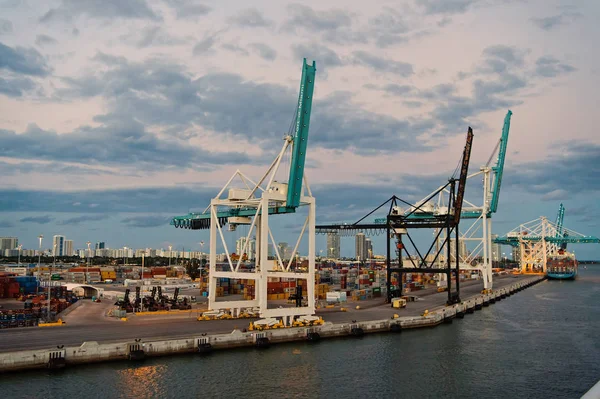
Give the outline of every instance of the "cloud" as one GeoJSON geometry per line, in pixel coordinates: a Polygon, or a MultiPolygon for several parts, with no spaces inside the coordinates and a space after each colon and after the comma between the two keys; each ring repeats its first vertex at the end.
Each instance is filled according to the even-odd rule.
{"type": "Polygon", "coordinates": [[[547,193],[540,198],[544,201],[548,201],[563,200],[568,199],[570,195],[569,194],[568,192],[562,189],[557,189],[547,193]]]}
{"type": "MultiPolygon", "coordinates": [[[[502,62],[506,65],[520,67],[525,64],[525,57],[529,51],[521,50],[513,46],[499,45],[494,45],[485,48],[483,51],[483,56],[488,59],[484,60],[490,66],[494,66],[488,62],[491,60],[489,59],[502,62]]],[[[497,73],[504,72],[504,69],[500,70],[492,68],[491,71],[497,73]]]]}
{"type": "Polygon", "coordinates": [[[518,166],[518,173],[511,172],[510,178],[505,179],[508,184],[529,192],[537,193],[547,200],[558,200],[574,194],[594,195],[600,191],[600,181],[597,177],[600,173],[600,145],[595,143],[575,142],[557,142],[551,147],[560,149],[549,154],[544,161],[523,164],[518,166]]]}
{"type": "Polygon", "coordinates": [[[365,66],[374,70],[382,72],[386,72],[398,75],[404,77],[408,77],[414,74],[413,66],[411,64],[392,60],[381,57],[379,57],[365,51],[360,50],[353,52],[352,60],[354,64],[365,66]]]}
{"type": "Polygon", "coordinates": [[[422,107],[423,103],[419,101],[404,101],[403,103],[406,107],[411,108],[418,108],[422,107]]]}
{"type": "Polygon", "coordinates": [[[217,33],[213,33],[211,34],[206,34],[202,40],[201,40],[194,46],[192,51],[194,55],[201,55],[206,53],[210,51],[216,42],[217,40],[217,33]]]}
{"type": "Polygon", "coordinates": [[[84,215],[75,217],[72,218],[66,219],[57,223],[59,225],[78,225],[84,222],[100,221],[101,220],[107,219],[108,215],[84,215]]]}
{"type": "Polygon", "coordinates": [[[129,118],[120,118],[113,115],[97,116],[96,121],[101,123],[99,127],[82,126],[70,133],[59,134],[41,129],[33,123],[21,134],[0,129],[0,139],[3,151],[2,156],[18,159],[28,159],[70,162],[94,165],[128,165],[152,169],[170,167],[193,167],[199,164],[231,162],[240,163],[250,161],[246,154],[240,153],[212,153],[176,140],[170,140],[168,144],[153,134],[146,131],[143,125],[129,118]],[[107,143],[119,143],[119,145],[107,147],[107,143]]]}
{"type": "Polygon", "coordinates": [[[255,8],[249,8],[239,12],[235,15],[229,18],[229,22],[236,26],[243,27],[257,28],[264,27],[269,27],[274,25],[274,22],[264,17],[263,13],[255,8]]]}
{"type": "Polygon", "coordinates": [[[104,0],[100,2],[93,0],[62,0],[62,3],[56,8],[52,8],[40,18],[40,22],[44,23],[56,20],[68,20],[84,15],[91,18],[112,19],[118,18],[131,19],[147,19],[157,21],[162,20],[152,9],[145,0],[129,0],[125,1],[119,0],[104,0]]]}
{"type": "Polygon", "coordinates": [[[406,42],[408,38],[407,34],[410,29],[407,21],[401,13],[395,9],[390,7],[383,7],[383,11],[368,22],[372,29],[370,34],[375,38],[375,42],[378,47],[385,47],[396,44],[406,42]]]}
{"type": "Polygon", "coordinates": [[[55,219],[54,218],[47,215],[45,216],[31,217],[27,217],[20,219],[20,222],[25,223],[25,222],[41,224],[47,224],[53,221],[55,219]]]}
{"type": "Polygon", "coordinates": [[[212,8],[203,4],[198,3],[196,4],[190,4],[190,0],[167,0],[167,3],[175,10],[177,18],[196,18],[207,14],[211,12],[212,8]]]}
{"type": "Polygon", "coordinates": [[[570,65],[562,63],[557,59],[551,56],[543,56],[536,61],[536,65],[535,72],[538,76],[547,77],[554,77],[575,71],[577,69],[570,65]]]}
{"type": "Polygon", "coordinates": [[[6,220],[0,220],[0,228],[10,228],[14,227],[14,223],[11,222],[6,220]]]}
{"type": "Polygon", "coordinates": [[[47,35],[43,34],[36,36],[36,42],[35,40],[36,45],[42,47],[48,45],[53,45],[58,43],[55,39],[47,35]]]}
{"type": "Polygon", "coordinates": [[[425,14],[456,14],[465,13],[469,9],[471,5],[475,4],[478,0],[417,0],[417,4],[424,9],[425,14]]]}
{"type": "Polygon", "coordinates": [[[50,69],[42,55],[36,50],[32,48],[28,49],[21,47],[14,48],[7,46],[0,42],[0,69],[5,69],[15,73],[33,76],[46,76],[50,71],[50,69]]]}
{"type": "Polygon", "coordinates": [[[129,34],[121,36],[121,40],[133,43],[136,47],[141,48],[160,46],[169,46],[187,43],[187,40],[172,36],[165,31],[159,26],[148,26],[140,30],[135,30],[133,34],[129,34]]]}
{"type": "Polygon", "coordinates": [[[392,83],[384,85],[367,84],[363,85],[364,88],[374,90],[382,91],[389,95],[397,96],[402,97],[406,97],[410,94],[415,93],[416,87],[409,85],[403,85],[392,83]]]}
{"type": "Polygon", "coordinates": [[[311,129],[317,133],[310,140],[315,145],[330,149],[343,149],[352,151],[357,154],[373,156],[377,154],[398,152],[400,148],[404,151],[424,151],[427,147],[420,141],[420,136],[433,126],[428,123],[415,123],[381,114],[373,113],[356,107],[351,101],[351,94],[347,92],[335,92],[321,100],[313,107],[313,117],[311,123],[311,129]]]}
{"type": "Polygon", "coordinates": [[[130,176],[139,177],[142,175],[134,170],[128,170],[122,169],[116,170],[112,170],[100,167],[79,165],[61,162],[26,161],[20,160],[16,162],[9,163],[0,161],[0,174],[7,176],[32,173],[40,173],[44,174],[50,171],[54,174],[61,175],[69,175],[74,177],[87,176],[130,176]]]}
{"type": "Polygon", "coordinates": [[[12,33],[13,29],[13,26],[11,21],[4,19],[0,18],[0,35],[3,34],[12,33]]]}
{"type": "MultiPolygon", "coordinates": [[[[184,132],[189,128],[199,126],[208,131],[223,135],[229,139],[243,139],[251,141],[266,151],[272,151],[279,146],[282,130],[288,127],[294,111],[298,94],[296,86],[252,82],[239,75],[226,73],[212,73],[193,79],[178,65],[148,61],[144,63],[119,64],[104,73],[67,81],[72,86],[62,94],[75,98],[102,95],[105,99],[112,116],[118,121],[127,121],[137,127],[136,134],[147,138],[153,137],[142,126],[155,126],[168,127],[170,131],[184,132]]],[[[325,97],[316,94],[311,121],[311,145],[332,149],[351,149],[363,153],[375,151],[397,151],[399,143],[405,151],[421,151],[425,149],[419,137],[433,126],[428,122],[419,122],[404,120],[364,110],[352,101],[353,93],[337,92],[325,97]]],[[[238,154],[212,154],[200,155],[194,147],[180,148],[177,140],[166,146],[154,137],[152,146],[159,152],[169,151],[173,154],[165,157],[167,164],[188,165],[188,161],[202,159],[217,162],[253,162],[257,160],[238,154]]],[[[106,134],[117,142],[125,132],[118,126],[113,126],[97,118],[96,122],[104,122],[104,126],[92,136],[100,140],[107,140],[98,133],[106,134]]],[[[143,158],[134,156],[141,150],[133,146],[126,149],[134,155],[128,157],[139,161],[143,158]]],[[[97,160],[99,156],[90,150],[91,160],[97,160]]],[[[115,155],[114,161],[128,156],[115,155]]],[[[148,151],[145,159],[153,158],[148,151]]],[[[106,160],[112,160],[112,154],[106,160]]],[[[57,144],[51,143],[51,148],[57,144]]]]}
{"type": "Polygon", "coordinates": [[[144,228],[148,228],[164,226],[166,227],[169,224],[171,217],[159,216],[135,216],[133,217],[129,217],[122,220],[121,223],[125,224],[129,227],[144,228]]]}
{"type": "Polygon", "coordinates": [[[35,88],[36,86],[32,80],[28,78],[21,78],[5,79],[0,76],[0,94],[3,94],[9,97],[21,97],[27,92],[35,88]]]}
{"type": "Polygon", "coordinates": [[[568,24],[583,16],[581,13],[574,11],[570,8],[565,8],[561,13],[554,15],[546,17],[536,18],[538,17],[531,18],[532,22],[541,29],[548,31],[550,31],[560,26],[568,24]]]}
{"type": "Polygon", "coordinates": [[[244,56],[249,56],[249,52],[245,49],[234,43],[226,43],[221,46],[221,48],[244,56]]]}
{"type": "Polygon", "coordinates": [[[437,122],[441,132],[453,131],[463,127],[468,123],[477,129],[481,122],[475,119],[479,114],[514,107],[524,102],[518,96],[544,83],[539,79],[530,79],[534,76],[545,78],[552,78],[576,70],[572,66],[562,63],[556,59],[548,56],[539,58],[533,67],[527,61],[528,50],[502,45],[494,45],[483,49],[482,58],[473,69],[474,72],[464,72],[459,74],[461,80],[470,77],[474,78],[471,83],[472,87],[471,97],[458,95],[453,85],[440,85],[439,88],[445,88],[445,92],[440,91],[422,90],[415,97],[422,99],[437,100],[431,116],[437,122]]]}
{"type": "Polygon", "coordinates": [[[300,4],[292,4],[287,7],[288,12],[291,16],[284,26],[289,27],[302,27],[308,30],[317,31],[334,31],[344,27],[349,27],[353,21],[350,13],[344,10],[339,9],[325,10],[327,11],[320,10],[317,12],[308,6],[300,4]]]}
{"type": "Polygon", "coordinates": [[[102,190],[62,191],[38,190],[0,189],[0,212],[60,212],[80,214],[84,212],[97,213],[104,215],[115,213],[144,213],[169,212],[184,214],[191,210],[197,210],[205,204],[210,203],[210,199],[218,193],[220,187],[212,187],[205,184],[201,184],[192,188],[180,186],[166,187],[102,190]]]}
{"type": "Polygon", "coordinates": [[[271,61],[276,59],[277,53],[274,49],[267,45],[263,43],[252,43],[248,45],[250,46],[249,47],[256,51],[260,57],[266,60],[271,61]]]}
{"type": "Polygon", "coordinates": [[[291,46],[295,58],[300,60],[304,58],[308,60],[317,60],[317,69],[320,71],[325,72],[330,68],[343,65],[343,63],[339,56],[330,48],[321,44],[313,43],[311,45],[299,44],[291,46]]]}

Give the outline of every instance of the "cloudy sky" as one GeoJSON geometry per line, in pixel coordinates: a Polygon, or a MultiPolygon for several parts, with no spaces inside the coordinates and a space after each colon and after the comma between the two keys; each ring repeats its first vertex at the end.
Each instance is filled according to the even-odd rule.
{"type": "MultiPolygon", "coordinates": [[[[237,168],[258,179],[279,150],[293,115],[303,58],[316,61],[317,72],[306,173],[317,197],[317,222],[352,221],[393,194],[415,200],[434,190],[452,174],[460,157],[468,125],[475,131],[471,172],[487,162],[500,135],[504,116],[509,108],[513,114],[502,195],[493,231],[501,235],[523,222],[545,215],[554,220],[560,201],[567,207],[565,225],[584,234],[599,234],[600,116],[596,109],[600,72],[596,41],[600,34],[600,3],[593,1],[506,0],[322,1],[318,2],[182,0],[0,0],[0,235],[17,235],[25,247],[36,247],[36,235],[64,234],[82,248],[86,241],[105,241],[109,247],[182,247],[199,249],[199,240],[209,241],[206,232],[180,230],[168,225],[169,217],[203,209],[237,168]]],[[[279,240],[292,241],[293,220],[277,220],[279,240]]],[[[598,245],[573,246],[580,258],[600,258],[598,245]]],[[[466,196],[475,202],[481,197],[481,183],[473,181],[466,196]]],[[[342,254],[353,254],[353,243],[344,240],[342,254]]],[[[318,238],[319,249],[325,249],[325,239],[318,238]]],[[[375,253],[383,252],[383,246],[375,244],[375,253]]]]}

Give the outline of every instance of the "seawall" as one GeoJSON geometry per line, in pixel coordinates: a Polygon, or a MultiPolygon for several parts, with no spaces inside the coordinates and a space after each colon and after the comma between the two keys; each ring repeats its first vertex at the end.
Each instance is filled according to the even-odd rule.
{"type": "Polygon", "coordinates": [[[535,276],[487,294],[480,294],[466,300],[459,304],[435,309],[422,316],[412,316],[352,323],[326,323],[320,326],[291,328],[244,332],[237,330],[227,334],[210,334],[191,336],[178,339],[150,340],[136,340],[106,343],[86,342],[79,346],[60,347],[45,349],[0,353],[0,372],[8,372],[29,369],[70,367],[74,365],[117,360],[138,360],[146,357],[161,356],[182,353],[205,353],[217,350],[247,346],[266,347],[272,344],[296,341],[316,341],[328,338],[347,336],[361,336],[368,333],[390,332],[399,333],[403,330],[416,328],[433,327],[443,323],[451,323],[454,318],[463,318],[466,313],[471,313],[544,280],[543,276],[535,276]]]}

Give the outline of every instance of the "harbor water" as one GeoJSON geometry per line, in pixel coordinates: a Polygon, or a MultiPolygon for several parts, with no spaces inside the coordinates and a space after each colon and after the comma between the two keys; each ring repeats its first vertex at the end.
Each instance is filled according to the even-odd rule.
{"type": "Polygon", "coordinates": [[[137,364],[118,362],[85,366],[58,371],[34,371],[0,375],[0,391],[5,398],[65,398],[70,397],[103,398],[206,398],[263,397],[316,398],[325,397],[364,398],[578,398],[600,379],[600,265],[581,265],[576,281],[545,281],[451,324],[395,334],[373,334],[360,339],[330,339],[315,344],[299,343],[276,345],[267,350],[245,349],[216,352],[208,356],[186,355],[149,359],[137,364]]]}

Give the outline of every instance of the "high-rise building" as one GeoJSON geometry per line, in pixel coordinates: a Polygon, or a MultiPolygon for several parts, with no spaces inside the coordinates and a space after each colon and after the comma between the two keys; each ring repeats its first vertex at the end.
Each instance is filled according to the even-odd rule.
{"type": "Polygon", "coordinates": [[[331,233],[327,233],[327,257],[338,259],[340,258],[340,237],[338,233],[336,232],[329,232],[331,233]]]}
{"type": "Polygon", "coordinates": [[[282,259],[288,259],[290,258],[292,249],[290,248],[288,243],[286,242],[281,242],[277,244],[279,255],[280,255],[282,259]]]}
{"type": "Polygon", "coordinates": [[[255,259],[256,257],[256,241],[253,239],[251,239],[248,245],[247,256],[249,260],[255,259]]]}
{"type": "Polygon", "coordinates": [[[239,255],[241,255],[244,253],[248,254],[247,253],[247,249],[248,248],[244,249],[246,242],[246,237],[240,237],[236,242],[236,249],[235,253],[239,255]]]}
{"type": "Polygon", "coordinates": [[[273,244],[269,243],[271,244],[268,244],[268,257],[273,257],[274,255],[274,249],[273,244]]]}
{"type": "Polygon", "coordinates": [[[0,237],[0,249],[1,251],[9,249],[14,249],[18,247],[18,238],[16,237],[0,237]]]}
{"type": "MultiPolygon", "coordinates": [[[[469,253],[468,253],[465,240],[463,240],[459,239],[459,257],[463,259],[467,257],[469,253]]],[[[456,253],[455,239],[454,238],[450,238],[449,242],[451,247],[451,254],[452,258],[453,260],[456,253]]]]}
{"type": "Polygon", "coordinates": [[[366,245],[366,238],[364,234],[365,233],[357,233],[355,239],[355,256],[357,260],[361,260],[361,261],[366,259],[367,248],[366,245]]]}
{"type": "Polygon", "coordinates": [[[65,240],[64,243],[64,256],[73,256],[73,240],[65,240]]]}
{"type": "Polygon", "coordinates": [[[65,237],[61,235],[54,235],[53,238],[53,254],[57,256],[65,256],[65,237]]]}
{"type": "Polygon", "coordinates": [[[515,262],[520,262],[521,258],[521,251],[520,247],[512,247],[512,261],[515,262]]]}
{"type": "Polygon", "coordinates": [[[96,250],[101,249],[105,249],[105,242],[96,242],[95,247],[96,250]]]}
{"type": "MultiPolygon", "coordinates": [[[[502,252],[502,248],[500,244],[492,242],[491,249],[491,260],[494,262],[499,262],[501,259],[502,252]]],[[[498,235],[494,234],[491,235],[492,240],[498,237],[498,235]]]]}
{"type": "Polygon", "coordinates": [[[373,258],[373,247],[372,242],[370,238],[366,238],[365,241],[366,248],[365,250],[365,254],[369,260],[370,259],[373,258]]]}

